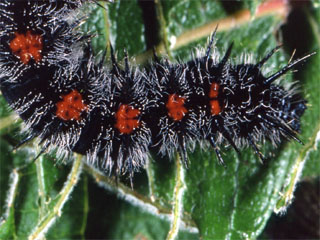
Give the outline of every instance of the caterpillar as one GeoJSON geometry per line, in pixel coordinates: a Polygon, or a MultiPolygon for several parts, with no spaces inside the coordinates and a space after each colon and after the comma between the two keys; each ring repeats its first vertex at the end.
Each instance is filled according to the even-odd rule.
{"type": "Polygon", "coordinates": [[[307,55],[290,63],[275,73],[268,76],[263,75],[263,66],[280,47],[276,47],[261,60],[254,64],[250,63],[235,64],[230,59],[233,43],[221,58],[212,53],[215,39],[215,31],[211,36],[206,50],[188,62],[184,63],[171,62],[167,59],[160,59],[155,54],[155,60],[148,67],[130,66],[127,55],[123,66],[119,65],[111,46],[111,64],[104,64],[105,53],[99,61],[95,59],[90,44],[90,35],[84,37],[79,29],[81,20],[70,20],[68,16],[70,12],[79,7],[85,1],[15,1],[5,0],[0,3],[0,41],[0,86],[2,94],[12,108],[26,124],[28,135],[22,144],[37,137],[42,147],[41,153],[56,149],[60,157],[68,157],[74,152],[86,155],[88,162],[116,175],[128,173],[132,179],[134,173],[145,166],[151,148],[155,148],[160,154],[172,156],[178,150],[184,164],[188,165],[188,150],[192,151],[195,144],[207,142],[214,148],[219,162],[224,163],[218,147],[223,144],[229,145],[237,151],[246,146],[251,146],[262,161],[264,158],[256,143],[267,139],[277,146],[284,138],[293,139],[301,143],[297,136],[300,126],[300,118],[306,109],[306,102],[294,89],[285,87],[274,82],[293,68],[307,60],[312,54],[307,55]]]}

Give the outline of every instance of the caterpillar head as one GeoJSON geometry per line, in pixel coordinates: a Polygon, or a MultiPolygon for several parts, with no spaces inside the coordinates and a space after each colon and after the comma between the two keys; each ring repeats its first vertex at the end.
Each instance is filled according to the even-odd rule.
{"type": "Polygon", "coordinates": [[[306,108],[305,101],[292,89],[286,89],[279,85],[273,84],[273,81],[277,79],[295,66],[305,61],[311,54],[296,60],[283,68],[269,77],[265,77],[261,70],[262,65],[268,60],[279,47],[276,47],[264,58],[258,64],[242,64],[228,67],[228,74],[223,74],[222,86],[223,90],[224,108],[221,115],[225,126],[231,131],[235,144],[240,146],[249,144],[254,148],[261,158],[263,158],[255,144],[267,137],[273,144],[279,144],[282,136],[294,139],[301,143],[297,136],[297,132],[300,128],[300,118],[306,108]]]}

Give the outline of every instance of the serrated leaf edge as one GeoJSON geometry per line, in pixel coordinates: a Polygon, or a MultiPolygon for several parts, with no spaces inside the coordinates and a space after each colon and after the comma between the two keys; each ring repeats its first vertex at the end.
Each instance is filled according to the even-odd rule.
{"type": "Polygon", "coordinates": [[[318,125],[318,126],[312,137],[311,137],[309,142],[303,147],[295,161],[288,179],[287,180],[284,186],[284,190],[278,194],[282,197],[278,200],[274,209],[274,211],[276,214],[285,212],[288,207],[291,203],[294,197],[294,192],[301,176],[303,168],[311,152],[316,150],[320,141],[320,125],[318,125]]]}
{"type": "MultiPolygon", "coordinates": [[[[10,186],[8,191],[7,196],[5,203],[5,211],[3,215],[0,219],[0,229],[4,226],[10,217],[13,217],[14,219],[14,209],[15,211],[14,204],[15,198],[17,194],[18,186],[20,178],[20,176],[18,170],[19,169],[13,169],[12,173],[11,173],[9,179],[10,177],[9,183],[10,181],[10,186]]],[[[14,231],[14,238],[16,238],[15,233],[14,231]]]]}
{"type": "Polygon", "coordinates": [[[184,167],[181,162],[181,161],[179,153],[176,153],[176,157],[175,161],[176,165],[176,174],[174,191],[173,196],[173,204],[171,222],[170,230],[169,231],[166,239],[168,240],[172,240],[176,239],[177,235],[178,234],[181,221],[182,214],[183,208],[183,195],[186,189],[184,167]]]}

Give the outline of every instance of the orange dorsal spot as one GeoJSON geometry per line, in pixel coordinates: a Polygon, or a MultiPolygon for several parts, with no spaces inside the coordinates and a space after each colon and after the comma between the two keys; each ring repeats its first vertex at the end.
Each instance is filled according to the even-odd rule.
{"type": "Polygon", "coordinates": [[[35,34],[33,34],[29,31],[26,32],[28,33],[24,34],[15,33],[15,37],[10,43],[10,48],[15,55],[19,57],[22,63],[27,64],[28,64],[31,58],[32,58],[36,61],[34,62],[39,62],[42,58],[41,52],[43,47],[43,41],[42,36],[35,34]]]}
{"type": "Polygon", "coordinates": [[[140,115],[140,111],[137,109],[135,109],[131,106],[125,104],[121,104],[119,108],[115,115],[116,121],[115,127],[119,130],[120,133],[125,134],[130,134],[135,128],[139,127],[140,123],[138,119],[136,118],[140,115]]]}
{"type": "Polygon", "coordinates": [[[209,98],[217,98],[219,94],[219,84],[218,84],[214,82],[213,82],[210,87],[209,98]]]}
{"type": "Polygon", "coordinates": [[[217,115],[221,112],[221,108],[218,99],[217,99],[219,95],[219,87],[220,87],[218,83],[213,82],[210,87],[209,96],[210,101],[211,113],[213,115],[217,115]]]}
{"type": "Polygon", "coordinates": [[[56,104],[57,109],[56,112],[56,116],[61,119],[66,121],[73,120],[80,120],[80,116],[83,111],[87,111],[88,109],[87,105],[83,103],[83,100],[81,94],[76,90],[72,90],[69,94],[62,96],[62,100],[56,104]]]}
{"type": "Polygon", "coordinates": [[[184,106],[185,100],[187,100],[183,97],[180,97],[176,94],[170,94],[166,106],[168,110],[168,115],[175,121],[180,121],[185,115],[188,111],[184,106]]]}
{"type": "Polygon", "coordinates": [[[211,114],[214,115],[218,115],[221,111],[221,110],[218,100],[212,100],[210,101],[211,109],[211,114]]]}

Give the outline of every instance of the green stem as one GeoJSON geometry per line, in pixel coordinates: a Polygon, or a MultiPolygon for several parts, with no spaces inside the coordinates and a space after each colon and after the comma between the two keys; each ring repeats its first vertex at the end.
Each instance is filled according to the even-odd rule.
{"type": "Polygon", "coordinates": [[[169,240],[175,240],[179,231],[179,227],[180,225],[183,208],[183,194],[186,188],[184,180],[184,169],[181,162],[179,153],[177,151],[175,160],[176,166],[176,175],[174,193],[173,192],[174,202],[172,215],[172,221],[170,229],[166,239],[169,240]]]}
{"type": "Polygon", "coordinates": [[[17,169],[14,169],[10,176],[10,188],[9,188],[6,200],[5,212],[3,216],[0,219],[1,220],[0,225],[0,229],[8,227],[5,225],[10,225],[10,228],[12,228],[13,235],[13,239],[17,239],[15,225],[15,207],[14,203],[17,195],[19,182],[20,180],[20,174],[17,169]]]}
{"type": "Polygon", "coordinates": [[[64,205],[69,198],[69,197],[72,192],[72,191],[79,180],[79,178],[82,168],[83,163],[82,162],[82,157],[81,155],[77,155],[76,159],[74,160],[72,168],[63,188],[58,195],[58,198],[56,203],[39,222],[36,227],[28,238],[30,240],[38,239],[43,238],[45,234],[50,228],[56,219],[61,216],[61,212],[64,205]]]}
{"type": "Polygon", "coordinates": [[[39,219],[41,219],[43,218],[46,211],[46,198],[45,183],[44,179],[43,160],[43,156],[41,156],[36,160],[35,165],[36,163],[36,169],[38,184],[38,192],[40,200],[39,219]]]}
{"type": "Polygon", "coordinates": [[[82,238],[84,239],[86,229],[89,210],[89,201],[88,184],[88,178],[86,174],[84,177],[83,175],[82,181],[84,182],[83,186],[85,194],[84,198],[83,213],[83,217],[81,226],[80,231],[82,238]]]}
{"type": "Polygon", "coordinates": [[[103,12],[104,24],[105,22],[104,27],[104,36],[106,40],[105,43],[106,41],[106,50],[109,46],[110,32],[110,28],[109,17],[108,6],[107,8],[108,3],[104,2],[100,2],[99,4],[100,4],[105,8],[103,12]]]}
{"type": "Polygon", "coordinates": [[[154,203],[155,199],[156,199],[154,194],[155,190],[155,183],[154,174],[154,170],[151,162],[152,160],[150,156],[147,161],[146,168],[147,175],[148,177],[149,193],[150,198],[154,203]]]}
{"type": "MultiPolygon", "coordinates": [[[[175,44],[171,46],[170,51],[175,50],[206,37],[210,36],[210,35],[218,24],[218,32],[223,31],[227,31],[236,27],[249,23],[252,19],[251,15],[249,10],[241,10],[227,17],[220,19],[214,20],[196,28],[186,31],[179,36],[177,36],[175,44]]],[[[266,16],[270,15],[274,15],[282,18],[288,14],[288,9],[286,4],[280,1],[275,4],[271,6],[267,7],[261,4],[255,16],[256,19],[266,16]]],[[[143,64],[153,57],[153,51],[149,50],[137,56],[136,57],[136,64],[143,64]]],[[[156,52],[162,54],[166,51],[166,46],[164,41],[162,40],[160,44],[156,48],[156,52]]]]}
{"type": "MultiPolygon", "coordinates": [[[[162,47],[163,45],[166,52],[169,57],[169,59],[172,59],[172,54],[169,46],[167,33],[166,28],[167,25],[166,22],[163,12],[162,3],[161,5],[161,0],[155,0],[155,8],[160,28],[159,30],[160,32],[161,42],[160,40],[162,47]]],[[[155,49],[158,50],[160,49],[155,49]]]]}

